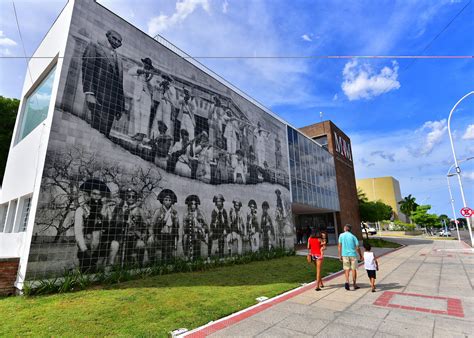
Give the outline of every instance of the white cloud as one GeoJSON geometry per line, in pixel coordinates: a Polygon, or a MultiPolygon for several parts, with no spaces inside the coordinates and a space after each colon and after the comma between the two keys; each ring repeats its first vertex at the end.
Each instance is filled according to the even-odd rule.
{"type": "Polygon", "coordinates": [[[18,44],[15,41],[9,38],[4,35],[3,31],[0,31],[0,46],[15,46],[18,44]]]}
{"type": "Polygon", "coordinates": [[[310,42],[312,41],[311,37],[307,34],[303,34],[305,35],[302,35],[302,39],[306,41],[310,42]]]}
{"type": "Polygon", "coordinates": [[[415,131],[415,134],[419,135],[422,139],[417,147],[413,147],[410,145],[408,149],[416,156],[426,156],[431,154],[436,145],[438,145],[442,140],[447,131],[446,119],[443,119],[439,121],[428,121],[423,124],[423,126],[415,131]]]}
{"type": "Polygon", "coordinates": [[[465,171],[463,172],[462,173],[462,177],[468,180],[473,181],[474,181],[474,171],[465,171]]]}
{"type": "Polygon", "coordinates": [[[469,140],[473,140],[474,138],[474,124],[472,124],[468,126],[463,136],[462,135],[462,139],[469,140]]]}
{"type": "Polygon", "coordinates": [[[376,73],[369,64],[361,64],[356,60],[351,60],[344,66],[343,75],[344,80],[341,87],[349,100],[370,99],[393,90],[400,88],[400,84],[398,80],[398,71],[399,67],[396,61],[392,61],[392,67],[386,66],[381,69],[379,73],[376,73]]]}
{"type": "Polygon", "coordinates": [[[227,0],[224,0],[224,1],[222,5],[222,11],[225,15],[228,11],[228,6],[229,4],[227,0]]]}
{"type": "Polygon", "coordinates": [[[0,48],[0,56],[12,56],[12,52],[7,48],[0,48]]]}
{"type": "Polygon", "coordinates": [[[338,94],[336,93],[333,97],[333,101],[337,101],[338,99],[338,94]]]}
{"type": "Polygon", "coordinates": [[[165,31],[179,23],[183,21],[198,8],[201,7],[208,13],[210,8],[208,0],[182,0],[176,2],[176,11],[170,16],[164,14],[151,18],[148,22],[148,35],[154,36],[165,31]]]}

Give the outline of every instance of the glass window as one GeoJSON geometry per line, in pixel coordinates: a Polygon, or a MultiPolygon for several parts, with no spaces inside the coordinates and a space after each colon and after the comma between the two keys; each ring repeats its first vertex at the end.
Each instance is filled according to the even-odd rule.
{"type": "Polygon", "coordinates": [[[22,222],[19,224],[19,228],[18,231],[21,232],[25,232],[27,227],[29,215],[31,202],[31,196],[28,197],[25,197],[23,201],[21,216],[20,221],[22,222]]]}
{"type": "Polygon", "coordinates": [[[38,86],[31,95],[26,98],[24,105],[23,112],[21,116],[20,127],[17,138],[17,142],[21,141],[25,137],[43,121],[46,119],[50,103],[53,81],[54,81],[55,67],[54,67],[42,82],[38,86]]]}
{"type": "Polygon", "coordinates": [[[5,226],[6,216],[7,218],[8,203],[5,203],[0,205],[0,233],[3,232],[5,226]]]}
{"type": "Polygon", "coordinates": [[[5,229],[5,232],[8,233],[12,232],[13,227],[16,213],[18,201],[16,199],[11,201],[10,202],[5,229]]]}

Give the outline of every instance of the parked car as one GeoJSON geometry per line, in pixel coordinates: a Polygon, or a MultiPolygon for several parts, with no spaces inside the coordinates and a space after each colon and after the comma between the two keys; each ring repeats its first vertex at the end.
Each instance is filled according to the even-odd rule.
{"type": "Polygon", "coordinates": [[[375,235],[377,232],[377,230],[376,229],[372,227],[367,227],[369,228],[362,228],[362,233],[365,234],[367,233],[371,235],[375,235]]]}
{"type": "Polygon", "coordinates": [[[441,229],[443,230],[439,231],[438,235],[444,237],[449,237],[451,236],[451,232],[449,231],[444,230],[446,229],[441,229]]]}

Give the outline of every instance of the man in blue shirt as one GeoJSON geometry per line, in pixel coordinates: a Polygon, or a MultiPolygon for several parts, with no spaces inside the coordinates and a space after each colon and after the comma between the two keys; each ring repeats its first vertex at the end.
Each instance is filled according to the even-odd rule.
{"type": "Polygon", "coordinates": [[[350,291],[349,282],[349,274],[352,269],[352,274],[354,290],[361,288],[356,284],[357,274],[357,252],[359,255],[360,260],[363,260],[360,248],[358,239],[351,233],[351,224],[346,224],[344,228],[344,233],[339,236],[338,247],[339,258],[343,263],[343,267],[345,274],[346,281],[345,284],[345,289],[350,291]]]}

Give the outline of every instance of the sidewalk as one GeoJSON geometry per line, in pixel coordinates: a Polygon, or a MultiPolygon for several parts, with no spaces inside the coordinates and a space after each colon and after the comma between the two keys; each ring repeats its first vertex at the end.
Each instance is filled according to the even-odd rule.
{"type": "Polygon", "coordinates": [[[354,291],[346,291],[343,287],[344,277],[340,275],[325,282],[325,287],[322,291],[316,292],[313,284],[301,288],[243,311],[190,332],[189,337],[312,337],[464,337],[473,336],[474,308],[473,284],[474,280],[474,252],[457,241],[436,241],[432,243],[413,244],[389,254],[379,259],[380,267],[377,277],[378,292],[371,293],[367,276],[363,267],[359,268],[358,283],[361,289],[354,291]]]}

